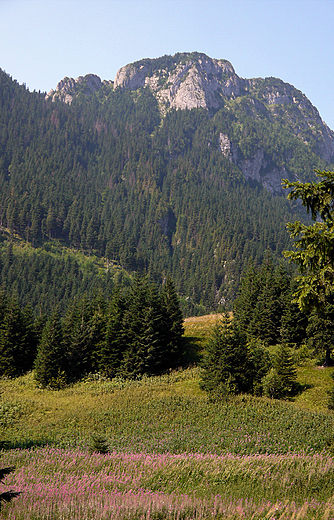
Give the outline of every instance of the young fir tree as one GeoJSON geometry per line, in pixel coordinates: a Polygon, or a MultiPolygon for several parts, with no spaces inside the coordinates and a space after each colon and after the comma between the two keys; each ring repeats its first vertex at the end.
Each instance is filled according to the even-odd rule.
{"type": "Polygon", "coordinates": [[[272,366],[272,362],[267,348],[265,348],[262,341],[257,339],[252,339],[248,344],[248,348],[249,370],[251,376],[252,384],[252,393],[259,396],[263,394],[263,381],[265,377],[268,373],[272,366]]]}
{"type": "Polygon", "coordinates": [[[58,311],[54,311],[53,313],[47,321],[43,331],[41,341],[38,346],[37,356],[34,365],[34,376],[37,384],[43,388],[49,387],[54,388],[58,388],[66,383],[66,360],[65,351],[63,343],[63,335],[61,323],[58,311]]]}
{"type": "Polygon", "coordinates": [[[275,357],[274,366],[264,379],[263,386],[265,395],[268,397],[278,399],[286,399],[294,396],[298,389],[296,368],[294,366],[290,351],[286,345],[281,344],[275,357]]]}
{"type": "Polygon", "coordinates": [[[67,360],[67,374],[70,379],[76,380],[92,371],[92,358],[94,346],[93,343],[92,317],[91,303],[85,296],[77,301],[74,302],[67,312],[63,322],[63,342],[67,360]]]}
{"type": "Polygon", "coordinates": [[[217,324],[214,329],[212,337],[207,346],[206,353],[203,364],[204,371],[201,386],[214,399],[230,394],[236,394],[251,391],[253,382],[252,379],[252,369],[250,363],[246,335],[239,330],[235,323],[231,323],[228,316],[225,316],[222,322],[217,324]]]}
{"type": "Polygon", "coordinates": [[[315,222],[311,225],[306,225],[298,221],[287,224],[287,229],[294,241],[295,250],[291,251],[285,251],[284,254],[299,267],[300,275],[297,279],[298,285],[293,297],[302,311],[312,311],[312,316],[309,323],[309,332],[316,338],[315,342],[318,346],[322,345],[326,358],[325,366],[331,364],[330,358],[332,343],[328,336],[328,306],[332,305],[334,294],[334,212],[333,206],[334,190],[334,172],[316,170],[316,175],[320,178],[319,182],[306,183],[283,181],[283,188],[292,188],[288,195],[288,199],[293,200],[300,199],[302,204],[315,222]],[[321,327],[324,327],[323,339],[321,339],[321,327]]]}
{"type": "Polygon", "coordinates": [[[239,328],[247,334],[248,340],[259,339],[268,345],[273,345],[280,342],[280,332],[282,319],[287,301],[286,296],[290,289],[291,277],[285,268],[280,266],[276,267],[269,256],[261,266],[257,268],[251,264],[246,271],[242,279],[239,294],[234,304],[234,318],[239,328]]]}
{"type": "Polygon", "coordinates": [[[303,342],[306,341],[307,336],[308,314],[300,310],[297,303],[293,301],[293,295],[296,289],[296,280],[292,278],[290,287],[286,294],[281,322],[280,331],[281,342],[285,344],[291,344],[300,347],[303,342]]]}
{"type": "Polygon", "coordinates": [[[238,295],[234,303],[233,310],[233,315],[236,322],[237,322],[240,329],[247,334],[250,324],[253,319],[254,311],[259,297],[261,284],[260,284],[259,270],[252,261],[246,268],[241,278],[241,280],[238,295]]]}
{"type": "Polygon", "coordinates": [[[127,308],[123,319],[124,329],[126,330],[125,337],[127,348],[123,358],[122,366],[122,370],[125,376],[134,377],[140,375],[157,373],[161,371],[161,363],[166,347],[165,331],[162,326],[162,317],[159,298],[156,287],[150,282],[147,277],[136,277],[127,298],[127,308]]]}
{"type": "Polygon", "coordinates": [[[184,350],[184,319],[180,307],[180,303],[172,280],[169,276],[163,285],[160,296],[162,317],[163,321],[163,326],[165,333],[165,342],[166,340],[165,354],[163,362],[163,369],[173,368],[182,363],[182,357],[184,350]]]}
{"type": "Polygon", "coordinates": [[[309,346],[317,356],[324,358],[323,366],[333,366],[333,361],[331,355],[334,345],[333,325],[334,321],[334,311],[333,296],[328,297],[328,303],[325,304],[317,310],[312,311],[309,316],[306,330],[308,347],[309,346]]]}
{"type": "Polygon", "coordinates": [[[22,338],[22,328],[20,310],[18,303],[13,298],[9,298],[7,294],[3,292],[2,297],[1,308],[0,341],[0,376],[6,376],[13,377],[18,375],[17,358],[22,338]]]}
{"type": "Polygon", "coordinates": [[[21,311],[22,329],[23,327],[24,335],[22,341],[22,345],[19,358],[19,362],[23,372],[25,372],[32,369],[37,352],[38,338],[36,330],[35,321],[32,308],[30,304],[27,304],[21,311]]]}
{"type": "Polygon", "coordinates": [[[2,315],[0,327],[0,374],[7,376],[17,376],[31,369],[36,353],[36,336],[34,332],[33,316],[29,307],[27,307],[22,311],[15,297],[7,297],[4,293],[0,311],[2,315]]]}

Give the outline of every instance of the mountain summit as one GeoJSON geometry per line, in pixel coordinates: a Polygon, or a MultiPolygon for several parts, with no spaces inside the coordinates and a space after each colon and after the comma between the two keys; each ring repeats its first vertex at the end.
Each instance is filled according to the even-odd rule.
{"type": "Polygon", "coordinates": [[[234,98],[238,96],[244,91],[246,83],[235,72],[231,63],[226,60],[219,60],[210,58],[204,54],[196,53],[184,53],[173,56],[165,56],[155,60],[145,59],[135,63],[124,66],[116,74],[114,86],[132,90],[136,90],[141,87],[149,87],[156,96],[163,111],[171,108],[182,109],[204,108],[211,109],[216,109],[221,106],[224,98],[234,98]]]}
{"type": "Polygon", "coordinates": [[[104,92],[120,89],[135,92],[147,87],[157,100],[161,115],[165,116],[170,110],[205,109],[212,115],[222,108],[229,112],[229,118],[241,122],[239,117],[254,121],[253,129],[248,130],[247,143],[248,153],[244,153],[237,138],[224,131],[220,132],[217,145],[223,154],[241,170],[245,178],[257,181],[273,194],[281,191],[281,177],[289,177],[289,171],[285,164],[273,165],[256,130],[258,121],[263,119],[281,128],[283,132],[288,132],[307,145],[308,150],[327,162],[334,162],[334,133],[322,120],[318,111],[301,91],[277,78],[259,78],[245,79],[238,76],[230,62],[222,59],[213,59],[202,53],[178,53],[173,56],[165,56],[155,59],[145,59],[123,66],[117,73],[114,81],[102,81],[98,76],[91,74],[75,79],[65,78],[45,97],[60,100],[69,103],[80,94],[88,96],[104,88],[104,92]]]}

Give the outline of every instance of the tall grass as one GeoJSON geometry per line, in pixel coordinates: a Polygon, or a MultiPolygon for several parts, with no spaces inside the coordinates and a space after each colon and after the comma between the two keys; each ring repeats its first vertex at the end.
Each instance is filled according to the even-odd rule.
{"type": "Polygon", "coordinates": [[[196,454],[165,455],[151,454],[113,453],[106,455],[90,454],[76,450],[65,450],[49,448],[32,450],[14,450],[3,455],[3,462],[7,465],[16,465],[17,471],[6,480],[12,489],[23,491],[22,495],[4,509],[2,518],[11,520],[60,519],[94,520],[111,519],[204,519],[208,518],[223,519],[251,518],[256,519],[316,519],[334,517],[333,489],[334,469],[334,460],[324,456],[276,455],[239,456],[228,454],[223,456],[196,454]]]}
{"type": "Polygon", "coordinates": [[[218,455],[228,453],[243,455],[257,454],[320,453],[332,450],[334,435],[334,416],[328,413],[319,413],[302,410],[290,403],[248,396],[233,397],[220,404],[208,402],[206,395],[198,388],[199,369],[191,369],[164,376],[144,379],[140,381],[128,382],[120,380],[88,379],[69,388],[58,391],[41,390],[35,387],[31,375],[2,383],[3,392],[2,417],[0,409],[0,439],[10,442],[12,447],[51,444],[63,447],[78,447],[85,449],[90,443],[93,435],[104,435],[113,451],[169,453],[213,453],[218,455]]]}

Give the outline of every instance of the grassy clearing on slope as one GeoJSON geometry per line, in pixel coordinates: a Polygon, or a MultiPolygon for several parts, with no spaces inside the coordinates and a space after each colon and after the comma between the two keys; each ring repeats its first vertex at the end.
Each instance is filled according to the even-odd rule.
{"type": "Polygon", "coordinates": [[[301,410],[293,404],[249,396],[231,397],[219,404],[208,402],[206,394],[199,389],[200,369],[194,368],[158,377],[145,378],[141,381],[127,382],[120,380],[88,379],[63,390],[57,391],[43,390],[36,388],[31,374],[14,380],[2,381],[2,401],[8,411],[3,410],[0,432],[0,438],[7,441],[13,446],[26,446],[42,444],[54,444],[60,446],[78,446],[85,449],[89,446],[92,436],[101,435],[105,437],[111,449],[117,451],[172,453],[196,452],[221,454],[230,453],[246,455],[260,453],[284,454],[289,453],[319,453],[329,448],[334,437],[334,416],[328,413],[318,413],[301,410]]]}
{"type": "Polygon", "coordinates": [[[185,332],[185,338],[195,346],[195,350],[200,357],[210,336],[213,328],[222,317],[222,314],[211,314],[209,315],[194,317],[186,318],[184,322],[185,332]]]}
{"type": "Polygon", "coordinates": [[[298,381],[306,387],[304,392],[303,392],[294,399],[295,405],[306,410],[320,411],[321,410],[327,410],[327,405],[329,397],[329,392],[334,384],[332,376],[333,372],[333,368],[324,368],[311,363],[297,368],[298,381]]]}

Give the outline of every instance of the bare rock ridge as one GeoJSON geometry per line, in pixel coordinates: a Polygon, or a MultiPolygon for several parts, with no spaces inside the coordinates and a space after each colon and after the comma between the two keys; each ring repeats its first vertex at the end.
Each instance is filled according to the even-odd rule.
{"type": "Polygon", "coordinates": [[[164,113],[168,108],[185,109],[199,108],[216,109],[222,104],[221,96],[230,97],[237,97],[244,88],[245,81],[238,77],[230,63],[225,60],[212,59],[203,54],[194,53],[189,55],[176,55],[171,71],[167,68],[169,64],[167,60],[165,66],[163,62],[161,68],[152,69],[152,60],[144,60],[121,68],[116,74],[114,86],[134,90],[147,85],[155,94],[164,113]]]}
{"type": "MultiPolygon", "coordinates": [[[[283,126],[302,141],[306,145],[312,148],[319,157],[327,162],[334,162],[334,133],[322,120],[318,111],[301,91],[277,78],[258,78],[248,79],[240,78],[229,61],[221,59],[213,59],[201,53],[180,53],[155,59],[145,59],[123,66],[117,73],[114,81],[102,81],[98,76],[91,74],[77,78],[64,78],[57,86],[55,91],[51,90],[46,97],[54,100],[58,99],[66,103],[71,103],[74,97],[80,95],[90,96],[105,86],[105,94],[114,89],[123,89],[134,91],[145,87],[151,90],[158,102],[162,116],[172,109],[190,109],[201,108],[213,113],[224,106],[233,111],[237,103],[243,103],[249,116],[256,119],[264,113],[278,124],[283,126]]],[[[222,132],[216,145],[227,158],[239,167],[246,179],[253,179],[259,182],[272,193],[281,192],[281,178],[288,176],[284,168],[271,168],[261,147],[254,149],[252,157],[241,158],[236,145],[222,132]]]]}
{"type": "Polygon", "coordinates": [[[100,89],[104,84],[111,84],[114,82],[106,81],[102,82],[100,77],[93,74],[89,74],[85,76],[80,76],[76,79],[66,77],[58,83],[55,90],[51,89],[51,91],[46,95],[46,99],[50,98],[54,101],[58,99],[66,103],[71,104],[74,97],[79,95],[80,93],[84,95],[89,96],[100,89]]]}

